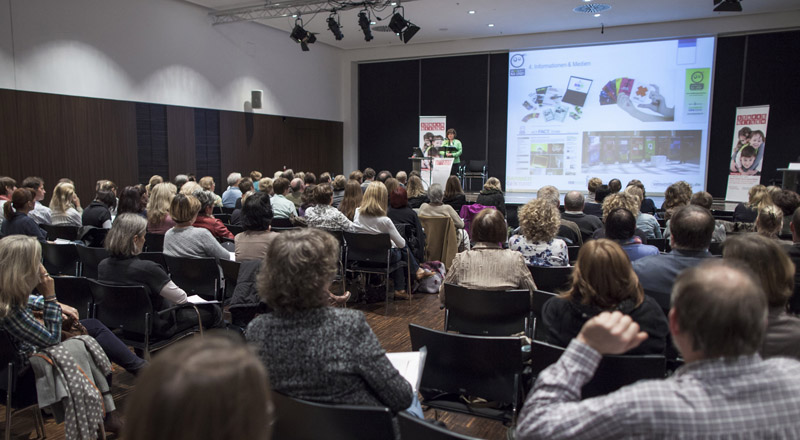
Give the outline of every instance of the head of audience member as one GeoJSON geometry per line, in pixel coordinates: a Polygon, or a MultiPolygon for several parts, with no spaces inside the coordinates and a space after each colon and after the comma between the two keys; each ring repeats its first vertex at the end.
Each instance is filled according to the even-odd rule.
{"type": "Polygon", "coordinates": [[[29,188],[18,188],[13,191],[11,198],[3,206],[3,214],[6,219],[11,219],[14,215],[15,212],[22,214],[26,214],[34,209],[36,192],[29,188]]]}
{"type": "Polygon", "coordinates": [[[273,175],[273,180],[277,179],[278,178],[282,177],[283,171],[279,170],[277,172],[276,170],[274,174],[273,175]]]}
{"type": "Polygon", "coordinates": [[[492,208],[485,208],[478,213],[474,218],[471,224],[470,229],[472,241],[477,242],[496,244],[506,242],[508,231],[507,225],[504,217],[500,211],[492,208]]]}
{"type": "Polygon", "coordinates": [[[0,273],[0,318],[5,317],[15,308],[26,308],[28,304],[28,297],[37,285],[43,280],[42,267],[41,247],[37,239],[31,236],[23,235],[10,235],[0,240],[0,265],[3,269],[0,273]]]}
{"type": "Polygon", "coordinates": [[[640,180],[636,179],[631,179],[628,183],[626,187],[634,186],[642,190],[642,197],[644,198],[646,197],[646,193],[645,188],[643,184],[640,180]]]}
{"type": "Polygon", "coordinates": [[[317,183],[321,184],[326,183],[330,183],[333,181],[332,180],[330,172],[325,172],[321,173],[317,181],[317,183]]]}
{"type": "MultiPolygon", "coordinates": [[[[301,206],[305,207],[316,204],[314,200],[314,190],[318,185],[310,185],[305,187],[302,191],[301,198],[301,206]]],[[[327,185],[321,185],[324,186],[329,186],[327,185]]]]}
{"type": "Polygon", "coordinates": [[[674,211],[679,208],[688,204],[689,204],[692,194],[691,186],[686,181],[678,181],[669,186],[665,191],[664,196],[665,197],[663,206],[665,211],[664,215],[665,219],[670,219],[674,211]]]}
{"type": "Polygon", "coordinates": [[[759,209],[755,224],[755,231],[759,234],[769,238],[778,238],[782,228],[783,222],[783,213],[781,209],[774,205],[769,205],[759,209]]]}
{"type": "Polygon", "coordinates": [[[695,252],[707,250],[710,245],[715,226],[715,221],[710,211],[699,206],[693,205],[687,205],[676,210],[670,222],[671,240],[670,244],[673,249],[695,252]]]}
{"type": "Polygon", "coordinates": [[[39,202],[45,198],[46,190],[44,181],[39,177],[32,176],[24,179],[22,183],[22,187],[33,189],[36,193],[35,201],[39,202]]]}
{"type": "Polygon", "coordinates": [[[399,182],[393,177],[388,177],[384,183],[385,184],[387,188],[387,192],[391,195],[392,191],[399,186],[400,186],[399,182]]]}
{"type": "MultiPolygon", "coordinates": [[[[109,191],[105,190],[101,190],[96,193],[94,200],[100,203],[108,209],[110,210],[114,209],[117,205],[117,200],[113,193],[109,191]]],[[[172,185],[171,183],[167,185],[172,185]]]]}
{"type": "Polygon", "coordinates": [[[639,306],[644,300],[644,291],[626,253],[622,249],[619,244],[607,239],[599,239],[586,242],[581,248],[571,276],[570,288],[559,296],[574,302],[609,311],[615,310],[624,302],[629,302],[635,306],[639,306]]]}
{"type": "Polygon", "coordinates": [[[374,169],[368,167],[364,170],[363,175],[364,181],[372,181],[375,179],[376,173],[374,169]]]}
{"type": "Polygon", "coordinates": [[[144,212],[145,208],[142,204],[142,194],[140,190],[137,186],[127,186],[122,191],[119,198],[117,214],[130,213],[138,214],[144,212]]]}
{"type": "Polygon", "coordinates": [[[239,182],[237,186],[242,194],[246,193],[253,190],[254,188],[253,181],[249,178],[244,178],[239,181],[239,182]]]}
{"type": "Polygon", "coordinates": [[[688,363],[704,359],[721,358],[733,358],[754,354],[761,348],[766,330],[767,308],[766,296],[752,271],[741,263],[724,259],[708,259],[699,265],[686,269],[679,274],[672,288],[669,321],[673,342],[688,363]]]}
{"type": "Polygon", "coordinates": [[[235,172],[231,172],[227,177],[226,181],[229,187],[234,187],[238,184],[241,179],[242,178],[241,173],[235,172]]]}
{"type": "Polygon", "coordinates": [[[558,208],[560,205],[560,195],[558,190],[555,186],[547,185],[540,188],[537,193],[537,198],[546,200],[553,204],[558,208]]]}
{"type": "Polygon", "coordinates": [[[768,190],[767,190],[766,186],[758,184],[760,185],[753,185],[748,192],[748,201],[747,206],[753,209],[760,209],[769,205],[773,204],[771,197],[768,190]]]}
{"type": "Polygon", "coordinates": [[[582,212],[584,208],[585,203],[585,199],[581,192],[577,191],[570,191],[565,195],[564,202],[565,211],[572,212],[582,212]]]}
{"type": "MultiPolygon", "coordinates": [[[[61,178],[57,181],[57,185],[59,183],[68,183],[73,185],[74,187],[75,183],[71,179],[67,178],[61,178]]],[[[98,181],[98,189],[101,182],[107,182],[103,180],[99,180],[101,181],[98,181]]],[[[114,191],[116,195],[116,185],[114,191]]]]}
{"type": "Polygon", "coordinates": [[[605,234],[606,238],[620,242],[625,242],[629,240],[634,236],[636,228],[636,217],[627,209],[620,207],[611,210],[605,220],[605,234]]]}
{"type": "Polygon", "coordinates": [[[265,177],[259,180],[259,191],[268,195],[274,195],[273,184],[273,178],[265,177]]]}
{"type": "Polygon", "coordinates": [[[242,207],[242,226],[245,231],[265,231],[269,229],[273,218],[273,212],[269,195],[265,193],[257,192],[246,198],[242,207]]]}
{"type": "Polygon", "coordinates": [[[212,193],[215,192],[215,182],[212,176],[203,176],[198,182],[198,183],[204,190],[212,192],[212,193]]]}
{"type": "Polygon", "coordinates": [[[601,179],[596,177],[591,177],[593,178],[590,178],[587,184],[587,189],[590,194],[596,193],[597,189],[603,184],[601,179]]]}
{"type": "Polygon", "coordinates": [[[178,193],[179,192],[185,195],[192,195],[197,192],[205,190],[197,182],[193,182],[189,181],[184,184],[183,186],[178,189],[178,193]]]}
{"type": "Polygon", "coordinates": [[[268,374],[263,363],[244,342],[219,334],[184,339],[168,348],[149,365],[138,379],[126,410],[125,439],[134,440],[168,439],[183,440],[214,440],[223,438],[270,439],[274,412],[268,374]],[[237,402],[236,407],[231,406],[231,402],[237,402]]]}
{"type": "Polygon", "coordinates": [[[201,202],[193,195],[186,195],[179,192],[173,199],[170,206],[170,215],[179,227],[184,227],[191,226],[195,221],[201,209],[201,202]]]}
{"type": "Polygon", "coordinates": [[[608,184],[609,190],[613,193],[618,193],[622,188],[621,182],[620,180],[615,178],[616,179],[611,179],[608,184]]]}
{"type": "Polygon", "coordinates": [[[502,188],[500,180],[495,177],[490,177],[485,183],[483,187],[484,190],[491,191],[502,191],[502,188]]]}
{"type": "Polygon", "coordinates": [[[296,177],[292,181],[291,179],[290,187],[292,192],[295,193],[301,192],[304,188],[304,184],[302,179],[296,177]]]}
{"type": "Polygon", "coordinates": [[[285,170],[284,170],[281,175],[281,177],[286,178],[290,183],[295,177],[295,175],[292,169],[290,168],[285,170]]]}
{"type": "Polygon", "coordinates": [[[451,175],[446,182],[444,194],[445,199],[449,199],[465,193],[461,185],[460,179],[456,175],[451,175]]]}
{"type": "Polygon", "coordinates": [[[595,203],[602,204],[607,196],[611,194],[611,192],[607,185],[600,184],[595,192],[595,203]]]}
{"type": "Polygon", "coordinates": [[[618,193],[613,193],[604,198],[602,205],[603,216],[602,220],[605,222],[608,214],[612,209],[623,207],[638,216],[640,201],[636,196],[625,192],[620,192],[618,193]]]}
{"type": "MultiPolygon", "coordinates": [[[[315,228],[304,228],[281,233],[277,236],[267,250],[264,267],[280,267],[280,270],[261,270],[258,276],[257,288],[260,295],[277,314],[287,314],[328,306],[328,288],[337,268],[339,244],[331,234],[315,228]]],[[[369,185],[378,185],[385,190],[383,184],[376,182],[369,185]]]]}
{"type": "Polygon", "coordinates": [[[359,181],[354,179],[349,179],[346,184],[343,197],[339,205],[339,209],[346,217],[352,221],[354,217],[355,211],[361,204],[363,196],[363,192],[360,185],[359,181]]]}
{"type": "Polygon", "coordinates": [[[406,188],[401,186],[397,186],[389,195],[389,204],[392,209],[400,209],[404,208],[408,206],[408,201],[406,188]]]}
{"type": "Polygon", "coordinates": [[[391,172],[387,170],[381,170],[377,175],[376,181],[377,180],[384,183],[385,183],[386,180],[392,176],[391,172]]]}
{"type": "Polygon", "coordinates": [[[196,199],[200,202],[200,206],[199,215],[211,217],[213,214],[213,210],[215,202],[215,198],[212,192],[201,190],[193,194],[196,199]]]}
{"type": "Polygon", "coordinates": [[[189,182],[195,182],[197,181],[196,177],[194,173],[188,173],[187,176],[189,182]]]}
{"type": "Polygon", "coordinates": [[[188,176],[185,174],[177,174],[174,179],[174,183],[179,192],[185,184],[189,181],[188,176]]]}
{"type": "Polygon", "coordinates": [[[411,176],[408,181],[407,187],[408,197],[411,198],[419,197],[425,194],[425,191],[422,182],[421,178],[415,176],[411,176]]]}
{"type": "Polygon", "coordinates": [[[320,206],[324,206],[331,205],[333,200],[333,191],[331,185],[315,185],[312,190],[313,201],[315,205],[320,206]]]}
{"type": "Polygon", "coordinates": [[[14,190],[17,189],[16,184],[17,186],[16,180],[10,177],[0,177],[0,197],[4,197],[6,200],[10,198],[14,190]]]}
{"type": "Polygon", "coordinates": [[[790,226],[792,232],[793,242],[798,243],[800,242],[800,207],[794,211],[791,221],[790,226]]]}
{"type": "Polygon", "coordinates": [[[174,184],[167,182],[155,185],[152,189],[152,193],[147,206],[147,213],[148,223],[155,225],[161,224],[169,213],[170,205],[177,192],[177,188],[174,184]]]}
{"type": "Polygon", "coordinates": [[[343,175],[336,175],[333,180],[332,185],[334,191],[343,191],[345,188],[347,182],[347,178],[343,175]]]}
{"type": "MultiPolygon", "coordinates": [[[[781,209],[784,215],[784,218],[790,218],[797,209],[800,208],[800,194],[789,190],[781,190],[772,196],[773,203],[781,209]]],[[[22,186],[25,186],[24,181],[22,186]]]]}
{"type": "Polygon", "coordinates": [[[147,221],[141,216],[134,213],[126,213],[117,215],[105,239],[104,246],[112,256],[122,258],[128,258],[140,254],[144,246],[146,235],[147,221]]]}
{"type": "MultiPolygon", "coordinates": [[[[301,179],[299,180],[304,181],[305,175],[306,173],[302,171],[299,171],[295,173],[295,179],[301,179]]],[[[293,179],[289,181],[292,182],[294,179],[293,179]]]]}
{"type": "Polygon", "coordinates": [[[363,196],[359,210],[361,216],[378,217],[386,216],[388,201],[388,193],[384,184],[373,180],[368,186],[363,196]]]}
{"type": "Polygon", "coordinates": [[[352,172],[351,172],[349,176],[349,180],[356,180],[359,184],[363,183],[363,174],[360,170],[356,170],[352,172]]]}
{"type": "Polygon", "coordinates": [[[273,191],[276,196],[284,196],[288,194],[290,188],[289,181],[285,178],[281,177],[273,180],[273,191]]]}
{"type": "Polygon", "coordinates": [[[150,194],[154,186],[158,184],[163,182],[163,177],[159,175],[154,175],[149,179],[147,187],[146,188],[147,193],[150,194]]]}
{"type": "Polygon", "coordinates": [[[637,208],[636,215],[641,211],[641,205],[644,199],[644,195],[643,190],[636,186],[627,186],[624,192],[636,198],[637,202],[637,208]]]}
{"type": "Polygon", "coordinates": [[[311,172],[307,172],[303,177],[303,182],[305,186],[316,185],[317,183],[317,179],[315,174],[311,172]]]}
{"type": "Polygon", "coordinates": [[[260,171],[254,170],[249,174],[251,181],[255,182],[259,181],[262,177],[262,173],[260,171]]]}
{"type": "Polygon", "coordinates": [[[761,283],[762,288],[766,296],[769,307],[784,310],[793,292],[794,286],[795,266],[788,254],[777,241],[755,234],[740,234],[726,239],[723,250],[723,259],[737,259],[752,269],[754,273],[761,283]]]}
{"type": "Polygon", "coordinates": [[[690,204],[700,206],[710,211],[713,204],[713,198],[711,194],[705,191],[700,191],[693,194],[690,200],[690,204]]]}
{"type": "Polygon", "coordinates": [[[428,192],[429,204],[436,206],[440,206],[443,204],[444,192],[441,185],[436,182],[429,187],[428,192]]]}
{"type": "Polygon", "coordinates": [[[407,173],[406,172],[401,170],[396,173],[395,178],[403,185],[405,185],[407,181],[408,177],[407,173]]]}
{"type": "Polygon", "coordinates": [[[421,178],[421,174],[420,172],[416,170],[412,170],[408,175],[409,178],[413,176],[416,176],[421,178]]]}
{"type": "MultiPolygon", "coordinates": [[[[102,190],[111,191],[117,198],[118,194],[118,187],[113,181],[109,180],[102,180],[98,182],[97,191],[102,190]]],[[[74,183],[70,182],[74,187],[74,183]]]]}
{"type": "Polygon", "coordinates": [[[146,209],[146,206],[149,199],[149,194],[147,190],[147,186],[143,184],[137,184],[136,187],[138,188],[141,195],[141,205],[142,209],[146,209]]]}
{"type": "Polygon", "coordinates": [[[73,185],[68,183],[59,183],[54,189],[49,206],[52,211],[60,213],[66,212],[69,208],[76,208],[78,205],[78,199],[75,193],[73,185]]]}
{"type": "Polygon", "coordinates": [[[520,209],[518,214],[520,227],[522,235],[530,242],[540,242],[549,243],[556,235],[560,226],[560,216],[558,208],[549,200],[544,198],[538,198],[529,202],[520,209]]]}

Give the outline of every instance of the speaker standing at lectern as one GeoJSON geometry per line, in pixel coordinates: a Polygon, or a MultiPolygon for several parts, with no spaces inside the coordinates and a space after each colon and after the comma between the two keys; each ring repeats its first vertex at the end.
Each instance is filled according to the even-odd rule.
{"type": "Polygon", "coordinates": [[[444,154],[442,155],[445,157],[450,157],[454,158],[453,164],[460,164],[460,157],[462,153],[462,145],[460,140],[456,139],[457,134],[455,129],[451,128],[447,130],[446,135],[447,139],[443,141],[441,150],[444,154]]]}

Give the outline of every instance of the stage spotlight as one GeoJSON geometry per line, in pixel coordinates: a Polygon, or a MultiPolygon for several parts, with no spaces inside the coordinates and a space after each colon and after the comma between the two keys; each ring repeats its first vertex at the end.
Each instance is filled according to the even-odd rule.
{"type": "Polygon", "coordinates": [[[308,44],[313,44],[316,40],[316,36],[312,33],[305,30],[302,25],[302,20],[298,18],[295,23],[295,26],[290,34],[290,38],[294,41],[300,44],[302,51],[309,51],[308,44]]]}
{"type": "Polygon", "coordinates": [[[398,10],[402,10],[402,7],[396,7],[390,22],[389,27],[405,44],[420,30],[420,28],[404,18],[404,9],[402,14],[397,12],[398,10]]]}
{"type": "Polygon", "coordinates": [[[338,16],[335,19],[335,15],[330,15],[327,20],[328,28],[332,33],[337,41],[341,40],[343,39],[343,35],[341,31],[340,25],[337,20],[338,16]]]}
{"type": "Polygon", "coordinates": [[[372,32],[370,28],[370,22],[365,11],[361,11],[358,15],[359,24],[364,34],[365,41],[371,41],[373,38],[372,32]]]}
{"type": "Polygon", "coordinates": [[[403,42],[406,43],[421,29],[419,27],[413,24],[409,23],[408,27],[402,35],[403,42]]]}
{"type": "Polygon", "coordinates": [[[389,27],[393,32],[399,36],[403,31],[406,26],[406,21],[403,16],[399,13],[394,13],[392,17],[390,22],[389,27]]]}
{"type": "Polygon", "coordinates": [[[714,12],[742,12],[741,0],[714,0],[714,6],[715,4],[714,12]]]}

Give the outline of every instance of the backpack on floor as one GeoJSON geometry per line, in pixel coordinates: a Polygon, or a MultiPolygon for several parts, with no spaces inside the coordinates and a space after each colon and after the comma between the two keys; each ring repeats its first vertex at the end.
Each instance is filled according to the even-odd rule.
{"type": "Polygon", "coordinates": [[[415,291],[418,293],[438,293],[443,282],[446,272],[444,264],[439,261],[431,261],[420,264],[420,268],[434,272],[434,275],[418,281],[415,291]]]}

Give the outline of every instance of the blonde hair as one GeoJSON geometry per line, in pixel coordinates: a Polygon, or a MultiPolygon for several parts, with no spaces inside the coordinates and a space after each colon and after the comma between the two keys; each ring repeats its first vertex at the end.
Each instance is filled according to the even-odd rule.
{"type": "Polygon", "coordinates": [[[58,213],[64,213],[71,208],[77,208],[74,204],[73,199],[75,194],[73,185],[69,183],[58,183],[53,192],[49,206],[52,211],[58,213]]]}
{"type": "Polygon", "coordinates": [[[267,194],[270,195],[274,193],[273,188],[273,178],[268,177],[264,177],[259,180],[259,191],[267,194]]]}
{"type": "Polygon", "coordinates": [[[608,239],[599,239],[586,242],[581,248],[572,275],[570,288],[559,296],[563,298],[586,305],[592,305],[604,310],[612,310],[625,300],[630,298],[637,307],[644,301],[644,292],[638,278],[633,269],[628,256],[618,244],[608,239]]]}
{"type": "Polygon", "coordinates": [[[145,237],[146,233],[147,221],[140,215],[133,213],[124,213],[117,216],[112,226],[105,239],[104,245],[111,255],[119,257],[130,257],[138,254],[140,250],[136,249],[133,239],[136,236],[145,237]]]}
{"type": "Polygon", "coordinates": [[[11,235],[0,240],[0,282],[0,317],[6,317],[14,307],[26,308],[28,303],[28,297],[39,282],[39,270],[41,263],[41,249],[39,243],[34,237],[23,235],[11,235]]]}
{"type": "Polygon", "coordinates": [[[637,200],[637,210],[632,214],[637,215],[641,208],[641,204],[644,199],[644,191],[637,186],[633,185],[629,185],[624,191],[626,193],[636,198],[637,200]]]}
{"type": "Polygon", "coordinates": [[[765,186],[759,184],[751,187],[748,193],[749,198],[748,199],[747,207],[756,209],[760,210],[768,206],[773,204],[771,196],[769,192],[765,186]]]}
{"type": "Polygon", "coordinates": [[[723,259],[739,259],[747,266],[751,268],[760,281],[770,307],[784,307],[793,294],[795,266],[788,254],[783,249],[778,241],[761,235],[751,233],[732,236],[725,240],[723,251],[723,259]]]}
{"type": "Polygon", "coordinates": [[[490,177],[486,182],[483,187],[484,189],[489,190],[496,189],[494,190],[502,191],[500,180],[495,177],[490,177]]]}
{"type": "Polygon", "coordinates": [[[169,213],[170,205],[177,191],[177,189],[175,185],[169,182],[164,182],[156,185],[152,188],[150,197],[147,206],[147,217],[148,223],[155,226],[161,224],[169,213]]]}
{"type": "Polygon", "coordinates": [[[148,184],[146,187],[146,191],[149,195],[150,194],[155,186],[163,182],[163,177],[159,175],[153,175],[149,180],[148,184]]]}
{"type": "Polygon", "coordinates": [[[368,186],[361,201],[360,210],[360,215],[365,215],[375,217],[381,217],[386,216],[386,212],[388,203],[388,192],[385,185],[381,182],[377,181],[373,181],[368,186]]]}
{"type": "Polygon", "coordinates": [[[522,233],[527,240],[533,242],[548,242],[555,237],[561,224],[559,210],[552,204],[550,200],[537,198],[529,202],[520,209],[518,214],[520,227],[522,233]]]}
{"type": "Polygon", "coordinates": [[[188,181],[182,185],[180,189],[180,193],[186,195],[192,195],[197,192],[204,190],[202,186],[196,182],[188,181]]]}
{"type": "Polygon", "coordinates": [[[203,176],[198,182],[199,185],[205,190],[212,191],[212,188],[215,187],[215,182],[212,176],[203,176]]]}
{"type": "Polygon", "coordinates": [[[605,198],[602,204],[602,208],[603,214],[602,219],[605,223],[606,218],[611,211],[616,208],[623,208],[631,212],[635,218],[638,215],[639,211],[640,200],[635,196],[626,192],[620,192],[611,194],[605,198]]]}
{"type": "Polygon", "coordinates": [[[406,190],[407,188],[407,192],[408,198],[418,197],[425,194],[425,191],[423,186],[422,181],[419,177],[415,176],[411,176],[408,180],[406,190]]]}
{"type": "Polygon", "coordinates": [[[588,191],[592,193],[596,192],[597,188],[602,185],[602,181],[601,179],[596,177],[593,177],[588,180],[587,187],[588,191]]]}
{"type": "Polygon", "coordinates": [[[755,223],[755,228],[758,234],[771,238],[777,238],[783,226],[783,213],[781,209],[774,205],[769,205],[759,209],[759,211],[755,223]]]}
{"type": "Polygon", "coordinates": [[[199,212],[201,207],[201,203],[195,196],[191,195],[182,194],[178,193],[173,199],[170,205],[170,215],[176,223],[185,223],[191,221],[199,212]]]}

